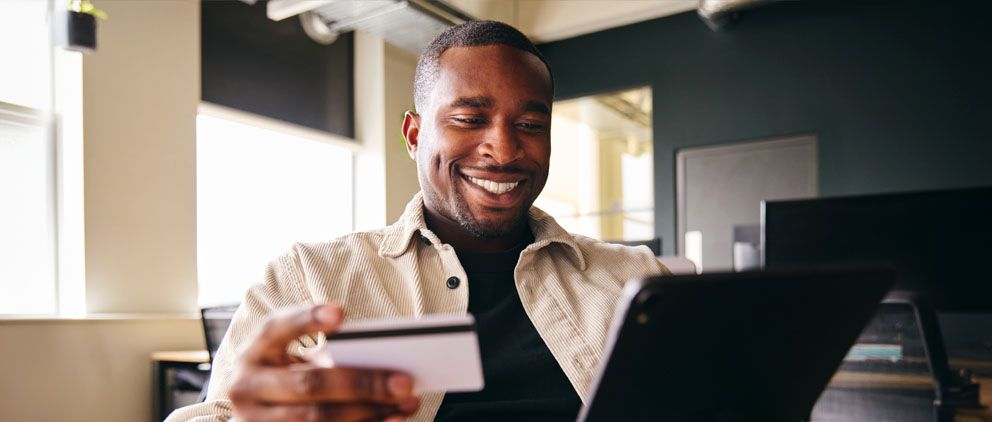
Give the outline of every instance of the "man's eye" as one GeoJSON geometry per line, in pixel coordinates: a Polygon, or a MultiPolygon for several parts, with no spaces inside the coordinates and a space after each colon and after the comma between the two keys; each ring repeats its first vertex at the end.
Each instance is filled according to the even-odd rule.
{"type": "Polygon", "coordinates": [[[461,124],[470,125],[479,125],[484,123],[484,120],[479,118],[453,118],[455,119],[452,119],[461,124]]]}
{"type": "Polygon", "coordinates": [[[523,123],[518,123],[518,126],[527,130],[540,130],[544,128],[544,124],[539,123],[521,122],[523,123]]]}

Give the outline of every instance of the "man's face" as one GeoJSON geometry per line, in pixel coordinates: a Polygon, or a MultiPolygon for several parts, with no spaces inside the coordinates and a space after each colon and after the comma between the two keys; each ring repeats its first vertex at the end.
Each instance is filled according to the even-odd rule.
{"type": "Polygon", "coordinates": [[[419,179],[426,207],[445,218],[455,221],[477,237],[490,238],[505,235],[522,224],[527,211],[544,187],[549,170],[552,85],[548,71],[537,57],[509,46],[495,45],[480,47],[461,47],[448,49],[440,57],[438,78],[429,96],[428,105],[419,116],[408,116],[404,128],[411,156],[417,161],[419,179]],[[411,134],[409,125],[417,126],[411,134]]]}

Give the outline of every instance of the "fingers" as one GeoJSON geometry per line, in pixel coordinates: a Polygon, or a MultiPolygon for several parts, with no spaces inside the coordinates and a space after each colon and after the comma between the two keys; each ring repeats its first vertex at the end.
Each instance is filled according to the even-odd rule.
{"type": "Polygon", "coordinates": [[[286,348],[290,342],[302,336],[317,332],[333,333],[337,331],[343,319],[343,312],[340,306],[329,304],[315,306],[311,308],[300,309],[273,316],[264,323],[262,328],[242,356],[242,362],[250,364],[287,364],[287,357],[286,348]]]}
{"type": "Polygon", "coordinates": [[[378,369],[367,369],[340,367],[326,368],[303,366],[292,368],[259,368],[251,373],[242,375],[231,389],[229,395],[233,401],[294,404],[312,402],[360,402],[399,405],[412,396],[413,379],[409,376],[400,372],[378,369]]]}
{"type": "Polygon", "coordinates": [[[400,421],[406,416],[414,414],[419,406],[419,399],[412,393],[413,381],[409,375],[390,370],[337,367],[322,368],[293,359],[286,351],[288,344],[301,336],[317,332],[335,333],[343,320],[342,309],[335,305],[321,305],[311,308],[292,311],[270,318],[240,356],[238,368],[228,394],[238,422],[347,421],[379,420],[400,421]]]}
{"type": "Polygon", "coordinates": [[[412,402],[399,405],[350,404],[337,404],[329,403],[274,406],[258,405],[240,409],[235,416],[239,422],[313,422],[336,421],[348,422],[363,421],[399,420],[414,413],[420,404],[415,398],[412,402]]]}

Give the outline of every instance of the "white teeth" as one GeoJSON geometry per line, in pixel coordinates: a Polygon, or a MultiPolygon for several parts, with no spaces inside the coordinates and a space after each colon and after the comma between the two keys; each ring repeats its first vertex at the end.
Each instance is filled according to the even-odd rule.
{"type": "Polygon", "coordinates": [[[471,177],[468,177],[469,180],[475,184],[482,187],[491,193],[500,194],[507,192],[515,188],[520,182],[502,183],[495,182],[488,180],[471,177]]]}

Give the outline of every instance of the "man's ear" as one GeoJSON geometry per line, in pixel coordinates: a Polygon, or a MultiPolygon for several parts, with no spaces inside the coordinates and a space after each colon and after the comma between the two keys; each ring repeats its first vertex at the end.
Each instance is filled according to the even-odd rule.
{"type": "Polygon", "coordinates": [[[413,111],[406,111],[404,117],[402,128],[402,132],[408,152],[411,158],[416,161],[416,153],[419,146],[419,127],[421,123],[421,116],[413,111]]]}

